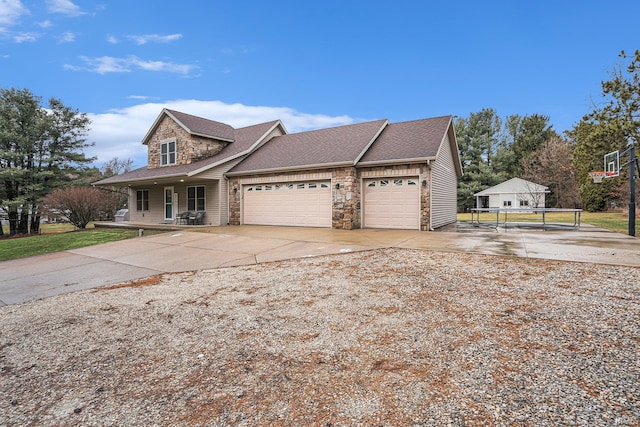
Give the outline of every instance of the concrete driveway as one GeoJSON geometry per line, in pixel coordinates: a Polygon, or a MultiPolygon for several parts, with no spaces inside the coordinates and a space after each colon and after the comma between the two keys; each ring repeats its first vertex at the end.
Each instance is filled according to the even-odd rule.
{"type": "Polygon", "coordinates": [[[0,262],[0,305],[14,304],[64,293],[134,280],[163,273],[246,265],[279,260],[393,247],[451,252],[462,252],[623,265],[640,267],[640,239],[585,225],[578,230],[570,229],[551,230],[511,228],[507,229],[485,229],[460,226],[449,231],[425,232],[402,230],[338,230],[309,228],[244,226],[238,227],[215,227],[190,231],[173,231],[161,234],[17,260],[0,262]]]}

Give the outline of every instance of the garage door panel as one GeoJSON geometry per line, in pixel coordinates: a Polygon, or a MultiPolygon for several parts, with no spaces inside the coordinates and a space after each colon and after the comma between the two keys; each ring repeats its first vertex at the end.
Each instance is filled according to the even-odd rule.
{"type": "Polygon", "coordinates": [[[263,225],[287,225],[298,226],[331,227],[331,190],[330,181],[317,182],[278,184],[270,185],[267,191],[267,185],[258,185],[244,186],[243,219],[244,224],[263,225]]]}
{"type": "Polygon", "coordinates": [[[372,179],[364,181],[364,227],[375,228],[419,229],[420,196],[417,176],[416,178],[372,179]]]}

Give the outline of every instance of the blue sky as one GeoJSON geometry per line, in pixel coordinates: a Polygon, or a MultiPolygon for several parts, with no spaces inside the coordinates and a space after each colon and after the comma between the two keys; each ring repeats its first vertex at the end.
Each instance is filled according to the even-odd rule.
{"type": "Polygon", "coordinates": [[[461,1],[453,2],[352,0],[312,2],[290,1],[223,1],[209,0],[157,1],[0,0],[0,87],[27,88],[45,100],[52,96],[89,115],[93,122],[89,139],[97,144],[86,153],[97,156],[99,164],[114,157],[134,159],[137,166],[146,165],[146,149],[140,142],[164,106],[238,126],[248,125],[280,118],[290,132],[384,118],[396,122],[451,114],[463,117],[490,106],[500,115],[548,114],[557,132],[569,129],[601,98],[600,84],[620,62],[618,52],[640,50],[640,3],[636,0],[586,1],[461,1]]]}

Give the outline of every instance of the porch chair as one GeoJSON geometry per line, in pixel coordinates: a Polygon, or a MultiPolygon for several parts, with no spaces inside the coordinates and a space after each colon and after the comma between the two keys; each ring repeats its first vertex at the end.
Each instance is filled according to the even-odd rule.
{"type": "Polygon", "coordinates": [[[205,214],[206,213],[201,211],[194,214],[192,213],[189,217],[189,224],[196,225],[202,225],[205,214]]]}
{"type": "Polygon", "coordinates": [[[189,220],[192,214],[192,212],[187,211],[179,214],[176,218],[176,224],[188,224],[189,222],[189,220]]]}

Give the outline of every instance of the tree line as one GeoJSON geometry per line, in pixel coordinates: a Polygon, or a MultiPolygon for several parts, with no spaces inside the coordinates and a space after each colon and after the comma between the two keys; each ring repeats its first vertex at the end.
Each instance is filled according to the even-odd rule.
{"type": "MultiPolygon", "coordinates": [[[[117,192],[103,191],[90,187],[90,183],[114,172],[114,168],[130,167],[130,162],[121,162],[117,159],[108,162],[102,170],[89,166],[95,159],[86,157],[84,150],[92,145],[85,140],[91,123],[87,115],[71,108],[58,99],[52,98],[45,105],[40,97],[36,96],[26,89],[0,89],[0,219],[8,220],[10,235],[39,234],[41,219],[45,216],[62,217],[73,222],[78,228],[84,228],[89,221],[85,221],[86,215],[78,217],[70,209],[69,201],[64,199],[66,188],[78,198],[73,205],[76,209],[82,207],[90,210],[92,216],[103,212],[108,216],[120,207],[127,198],[117,192]]],[[[4,230],[0,226],[0,236],[4,236],[4,230]]]]}
{"type": "Polygon", "coordinates": [[[640,133],[640,51],[635,51],[634,55],[620,54],[623,63],[614,69],[610,80],[602,81],[602,99],[569,130],[560,135],[551,125],[549,116],[541,114],[513,115],[500,118],[495,110],[487,108],[455,120],[455,127],[464,173],[458,184],[458,211],[464,212],[476,207],[474,194],[512,178],[517,177],[549,187],[550,192],[547,197],[547,207],[572,208],[583,208],[589,211],[600,211],[625,205],[623,200],[629,191],[628,171],[622,169],[620,179],[606,179],[600,184],[595,184],[589,175],[590,171],[603,171],[603,154],[617,150],[622,151],[630,144],[638,144],[640,133]]]}
{"type": "MultiPolygon", "coordinates": [[[[511,178],[518,177],[549,187],[548,206],[566,208],[582,207],[590,211],[597,211],[625,205],[623,199],[629,191],[628,173],[624,168],[619,179],[606,179],[600,184],[594,184],[587,173],[603,169],[603,155],[614,150],[624,150],[629,143],[638,144],[640,133],[640,49],[632,55],[620,52],[621,64],[614,68],[610,80],[602,81],[602,99],[571,129],[561,135],[552,128],[549,116],[541,114],[500,116],[490,107],[455,120],[455,126],[464,173],[458,185],[458,209],[465,212],[474,207],[474,194],[511,178]]],[[[111,159],[100,169],[90,166],[96,159],[86,157],[84,150],[92,145],[85,139],[91,123],[87,115],[64,104],[61,100],[53,98],[44,105],[41,98],[26,90],[0,88],[0,219],[9,220],[9,235],[38,234],[43,215],[63,217],[83,229],[91,219],[101,215],[111,216],[127,202],[127,195],[115,189],[108,191],[92,188],[90,184],[102,178],[127,171],[133,166],[130,160],[111,159]],[[78,209],[85,209],[89,213],[76,215],[78,209]]],[[[0,226],[0,237],[5,234],[0,226]]]]}

